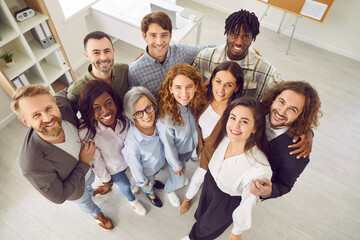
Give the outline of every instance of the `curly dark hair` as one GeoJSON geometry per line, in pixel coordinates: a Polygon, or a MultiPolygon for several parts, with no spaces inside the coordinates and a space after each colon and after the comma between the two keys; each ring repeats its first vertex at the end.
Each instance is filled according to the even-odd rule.
{"type": "Polygon", "coordinates": [[[237,34],[241,31],[240,30],[242,26],[244,30],[247,33],[251,33],[253,41],[255,41],[257,36],[260,32],[259,28],[260,24],[256,15],[252,12],[246,11],[248,10],[240,9],[242,10],[233,13],[226,19],[225,24],[225,30],[224,35],[226,34],[230,34],[234,33],[237,34]]]}
{"type": "Polygon", "coordinates": [[[244,150],[246,151],[255,145],[269,158],[269,148],[267,139],[265,133],[266,126],[265,123],[265,112],[262,106],[259,101],[254,98],[250,97],[241,97],[229,103],[222,116],[221,121],[221,128],[218,136],[214,144],[215,149],[227,134],[226,130],[226,126],[229,118],[230,117],[230,113],[235,107],[240,106],[248,107],[252,110],[255,124],[256,131],[248,138],[245,144],[244,150]]]}
{"type": "Polygon", "coordinates": [[[208,101],[212,101],[214,97],[213,94],[212,89],[212,85],[213,87],[212,81],[217,73],[217,72],[222,71],[227,71],[231,73],[234,77],[236,80],[236,86],[240,88],[235,92],[233,94],[230,98],[229,101],[230,102],[235,99],[241,97],[242,95],[244,80],[243,71],[239,64],[237,62],[231,61],[226,61],[221,63],[216,67],[212,73],[207,90],[206,96],[208,101]]]}
{"type": "Polygon", "coordinates": [[[204,89],[204,85],[201,74],[196,71],[194,67],[186,63],[182,63],[172,67],[168,72],[165,78],[160,87],[160,89],[157,95],[157,101],[159,105],[159,118],[163,118],[168,115],[170,116],[174,124],[185,125],[181,116],[181,112],[177,105],[176,99],[174,97],[171,93],[169,88],[172,86],[174,78],[178,75],[183,75],[193,80],[197,87],[195,95],[189,104],[192,113],[197,120],[206,103],[204,89]]]}
{"type": "Polygon", "coordinates": [[[291,90],[304,96],[305,96],[305,104],[302,112],[299,116],[290,126],[287,132],[287,134],[293,137],[302,135],[310,131],[319,125],[318,118],[322,117],[322,111],[320,110],[321,104],[320,99],[316,90],[308,83],[304,81],[289,81],[280,83],[265,92],[262,100],[262,104],[264,108],[269,113],[272,104],[279,94],[286,90],[291,90]]]}
{"type": "Polygon", "coordinates": [[[94,115],[93,104],[98,97],[105,92],[109,93],[113,99],[117,108],[116,118],[120,120],[122,124],[122,128],[120,132],[121,134],[125,130],[127,122],[125,118],[122,114],[123,110],[122,103],[121,99],[109,84],[102,80],[91,80],[83,87],[80,95],[79,102],[79,110],[81,114],[80,125],[80,129],[88,128],[88,131],[85,137],[85,141],[87,141],[94,138],[96,134],[96,129],[98,122],[94,119],[94,115]]]}

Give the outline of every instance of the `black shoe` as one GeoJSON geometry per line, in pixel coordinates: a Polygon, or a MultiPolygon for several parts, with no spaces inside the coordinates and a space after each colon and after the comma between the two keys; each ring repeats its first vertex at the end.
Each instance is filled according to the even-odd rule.
{"type": "Polygon", "coordinates": [[[150,197],[146,195],[147,197],[154,206],[159,207],[159,208],[163,206],[162,201],[156,196],[158,195],[155,195],[155,199],[151,199],[150,197]]]}
{"type": "Polygon", "coordinates": [[[155,183],[153,187],[157,189],[164,189],[165,185],[161,182],[157,180],[155,180],[155,183]]]}

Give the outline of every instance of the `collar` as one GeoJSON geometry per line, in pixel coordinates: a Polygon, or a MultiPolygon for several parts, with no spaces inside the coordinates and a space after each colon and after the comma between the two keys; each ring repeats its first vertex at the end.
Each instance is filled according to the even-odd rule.
{"type": "MultiPolygon", "coordinates": [[[[107,130],[110,128],[112,130],[111,128],[106,126],[100,122],[98,121],[97,120],[98,125],[97,123],[96,131],[99,133],[107,130]]],[[[120,132],[120,125],[121,123],[119,119],[115,120],[117,121],[116,125],[115,130],[114,132],[116,133],[120,132]]]]}
{"type": "MultiPolygon", "coordinates": [[[[91,74],[92,68],[92,64],[89,64],[88,69],[88,73],[93,79],[97,79],[91,74]]],[[[114,69],[113,71],[114,65],[116,63],[114,63],[111,69],[111,76],[112,82],[113,82],[115,78],[114,73],[114,69]]]]}
{"type": "Polygon", "coordinates": [[[270,141],[283,134],[286,133],[289,128],[289,127],[284,128],[280,129],[275,129],[270,126],[269,115],[268,113],[266,116],[266,135],[268,139],[268,141],[270,141]]]}
{"type": "Polygon", "coordinates": [[[154,133],[152,136],[148,136],[139,131],[133,122],[130,122],[130,129],[134,130],[133,131],[133,135],[135,139],[139,142],[145,141],[149,138],[156,135],[157,134],[156,129],[156,127],[154,133]]]}

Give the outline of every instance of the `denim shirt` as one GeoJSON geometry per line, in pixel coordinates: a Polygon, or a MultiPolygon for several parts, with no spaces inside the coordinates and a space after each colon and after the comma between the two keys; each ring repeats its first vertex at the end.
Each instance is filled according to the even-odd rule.
{"type": "Polygon", "coordinates": [[[179,154],[183,154],[191,152],[197,147],[198,141],[198,134],[196,125],[196,121],[189,108],[179,104],[177,105],[181,112],[181,116],[185,125],[181,126],[178,124],[174,124],[169,115],[162,119],[158,119],[156,124],[156,128],[159,134],[161,140],[164,146],[166,160],[170,164],[174,171],[178,171],[182,169],[183,163],[179,159],[179,154]]]}
{"type": "Polygon", "coordinates": [[[163,145],[160,140],[159,136],[155,131],[154,135],[150,136],[144,134],[140,132],[131,121],[127,135],[125,139],[124,147],[122,150],[125,160],[130,168],[135,184],[139,186],[144,186],[148,181],[148,176],[151,176],[157,173],[165,163],[165,158],[163,145]]]}

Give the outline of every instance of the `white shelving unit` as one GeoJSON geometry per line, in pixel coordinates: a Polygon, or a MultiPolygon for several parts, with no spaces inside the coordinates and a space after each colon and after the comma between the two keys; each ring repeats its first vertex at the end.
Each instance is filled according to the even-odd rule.
{"type": "MultiPolygon", "coordinates": [[[[24,72],[30,84],[42,84],[48,86],[53,93],[67,86],[67,82],[63,81],[64,75],[68,70],[74,77],[71,67],[69,67],[66,56],[64,56],[67,66],[63,66],[47,60],[52,55],[61,47],[60,39],[56,37],[56,43],[44,49],[34,37],[31,30],[38,25],[46,21],[50,21],[44,0],[36,0],[32,1],[22,0],[0,0],[0,54],[6,51],[14,53],[15,66],[10,68],[6,67],[4,61],[0,61],[0,87],[3,87],[0,91],[0,128],[4,127],[15,115],[11,112],[9,103],[11,94],[15,91],[15,86],[10,82],[24,72]],[[22,22],[18,22],[14,16],[14,12],[27,7],[26,3],[31,4],[31,8],[37,10],[35,16],[22,22]],[[40,13],[41,10],[44,14],[40,13]]],[[[52,24],[48,24],[54,36],[56,32],[52,24]]],[[[66,54],[62,50],[63,55],[66,54]]]]}

